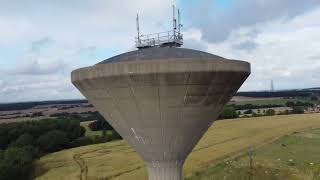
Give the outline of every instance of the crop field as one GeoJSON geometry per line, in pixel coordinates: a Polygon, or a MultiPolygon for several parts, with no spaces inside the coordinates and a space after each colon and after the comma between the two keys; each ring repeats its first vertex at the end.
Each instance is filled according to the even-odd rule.
{"type": "MultiPolygon", "coordinates": [[[[303,161],[302,150],[293,151],[278,151],[282,148],[295,148],[288,143],[295,142],[291,137],[303,138],[309,136],[308,133],[296,133],[294,136],[290,135],[294,132],[302,132],[313,129],[320,128],[320,114],[305,114],[301,115],[275,116],[216,121],[198,144],[188,158],[184,167],[184,177],[190,179],[211,179],[212,174],[210,172],[218,172],[213,174],[222,175],[226,168],[218,165],[228,159],[233,159],[237,157],[239,164],[247,162],[247,157],[243,155],[248,147],[253,147],[257,149],[254,152],[254,162],[259,162],[263,163],[263,159],[271,157],[272,161],[268,161],[268,163],[277,163],[284,167],[285,165],[291,167],[293,163],[299,164],[303,161]],[[296,153],[297,157],[291,156],[290,153],[296,153]],[[276,146],[283,141],[284,146],[276,146]],[[281,154],[272,153],[277,151],[281,154]],[[288,140],[282,138],[290,137],[288,140]]],[[[51,179],[67,180],[104,179],[133,180],[131,179],[147,179],[147,172],[143,163],[133,149],[129,147],[125,141],[114,141],[108,143],[92,145],[66,150],[46,155],[36,162],[36,166],[35,173],[38,180],[51,179]]],[[[254,170],[255,174],[269,172],[273,172],[278,170],[263,167],[255,166],[254,170]]],[[[302,166],[312,163],[316,166],[318,161],[311,162],[311,160],[319,157],[313,157],[300,164],[302,166]]],[[[230,168],[226,170],[237,172],[245,172],[242,168],[248,169],[237,165],[235,169],[230,168]]],[[[279,172],[277,177],[288,177],[291,172],[289,167],[290,172],[283,171],[279,172]]],[[[310,174],[308,168],[304,168],[305,170],[303,176],[310,174]]],[[[319,132],[314,130],[314,137],[320,136],[319,132]]],[[[299,179],[300,175],[298,169],[295,177],[299,179]]],[[[315,152],[310,150],[310,154],[315,152]]],[[[272,175],[277,173],[268,173],[272,175]]],[[[270,176],[271,180],[274,177],[270,176]]]]}
{"type": "Polygon", "coordinates": [[[234,97],[230,100],[233,101],[239,102],[244,101],[250,101],[265,100],[273,100],[282,99],[282,97],[254,97],[238,96],[232,96],[234,97]]]}
{"type": "Polygon", "coordinates": [[[313,129],[300,132],[295,132],[289,135],[286,135],[270,143],[257,148],[251,151],[251,167],[250,164],[250,158],[248,152],[241,155],[235,158],[231,158],[222,160],[217,164],[208,167],[192,175],[188,180],[195,180],[202,179],[200,180],[215,179],[239,180],[254,179],[264,179],[281,180],[285,179],[290,180],[294,179],[309,180],[320,179],[320,129],[313,129]]]}
{"type": "Polygon", "coordinates": [[[275,97],[267,98],[269,97],[263,98],[243,97],[239,96],[236,96],[232,98],[232,100],[227,104],[245,105],[245,104],[260,105],[267,105],[271,104],[280,105],[284,105],[289,101],[295,102],[299,101],[304,102],[308,101],[307,99],[303,98],[293,98],[287,99],[280,97],[275,97]]]}

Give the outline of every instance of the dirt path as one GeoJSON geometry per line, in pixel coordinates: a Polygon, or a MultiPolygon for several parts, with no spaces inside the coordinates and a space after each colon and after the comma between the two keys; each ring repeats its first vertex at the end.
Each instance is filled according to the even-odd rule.
{"type": "Polygon", "coordinates": [[[95,149],[97,150],[88,151],[80,153],[76,153],[73,155],[73,159],[77,164],[80,168],[80,171],[79,180],[88,180],[88,167],[83,158],[81,157],[84,155],[99,151],[102,149],[95,149]]]}
{"type": "Polygon", "coordinates": [[[87,153],[89,152],[87,152],[85,153],[79,154],[75,154],[73,157],[74,161],[77,163],[80,168],[80,174],[79,179],[82,180],[87,180],[88,168],[86,164],[85,165],[85,161],[80,157],[83,155],[87,153]]]}

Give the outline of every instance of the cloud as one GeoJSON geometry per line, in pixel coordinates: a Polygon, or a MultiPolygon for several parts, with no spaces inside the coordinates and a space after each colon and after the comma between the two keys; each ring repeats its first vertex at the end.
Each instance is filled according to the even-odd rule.
{"type": "Polygon", "coordinates": [[[205,51],[207,49],[207,45],[201,40],[202,36],[202,32],[197,29],[187,29],[187,30],[183,32],[184,38],[184,44],[183,46],[187,48],[199,50],[205,51]]]}
{"type": "Polygon", "coordinates": [[[17,75],[7,76],[5,86],[0,89],[0,102],[6,102],[29,101],[54,100],[61,99],[75,99],[84,98],[80,94],[72,85],[69,78],[63,75],[43,75],[39,76],[17,75]]]}
{"type": "Polygon", "coordinates": [[[238,44],[233,45],[233,48],[242,50],[246,50],[250,51],[256,48],[257,46],[258,45],[254,42],[250,41],[244,41],[246,42],[242,42],[238,44]]]}
{"type": "Polygon", "coordinates": [[[320,0],[310,0],[306,1],[294,0],[247,0],[231,1],[234,3],[230,3],[230,7],[226,10],[221,11],[217,6],[215,6],[214,1],[208,0],[200,4],[195,8],[188,14],[189,18],[192,19],[192,24],[201,30],[203,35],[203,39],[210,42],[221,42],[227,39],[230,34],[235,30],[244,27],[256,25],[279,19],[284,21],[288,21],[297,16],[316,8],[320,6],[320,0]]]}
{"type": "Polygon", "coordinates": [[[67,65],[62,61],[58,61],[46,63],[41,63],[37,60],[32,60],[28,62],[30,63],[19,65],[18,66],[14,71],[13,69],[11,73],[16,74],[33,75],[52,74],[56,73],[60,71],[63,71],[67,65]]]}
{"type": "Polygon", "coordinates": [[[141,29],[143,33],[153,33],[161,30],[167,30],[166,27],[170,28],[170,22],[166,23],[160,23],[170,21],[171,11],[171,5],[177,2],[173,0],[152,1],[144,0],[135,1],[119,0],[76,1],[78,0],[62,1],[41,1],[37,3],[33,3],[29,0],[22,0],[18,2],[14,1],[8,1],[1,3],[0,10],[0,47],[0,51],[10,51],[10,54],[3,61],[0,56],[1,87],[0,92],[0,102],[39,100],[61,99],[84,98],[71,84],[70,75],[72,70],[80,67],[92,65],[103,59],[107,58],[115,54],[116,51],[126,51],[134,48],[134,36],[136,35],[135,20],[136,13],[139,12],[141,23],[141,29]],[[18,54],[14,56],[11,54],[18,54]]]}
{"type": "Polygon", "coordinates": [[[32,44],[30,50],[32,52],[36,52],[40,51],[43,48],[53,43],[53,40],[49,39],[49,37],[45,37],[43,38],[32,42],[32,44]]]}
{"type": "Polygon", "coordinates": [[[313,61],[320,61],[320,55],[311,55],[313,56],[309,56],[309,59],[313,61]]]}
{"type": "Polygon", "coordinates": [[[320,8],[314,10],[287,21],[276,20],[257,26],[246,27],[246,30],[241,29],[233,31],[231,35],[225,40],[219,43],[213,43],[203,42],[208,45],[207,51],[219,55],[227,57],[227,58],[245,60],[251,62],[252,72],[249,78],[240,90],[265,90],[269,89],[271,79],[273,79],[275,84],[276,89],[302,88],[319,86],[320,82],[319,74],[320,62],[312,59],[319,57],[320,51],[319,47],[320,45],[320,25],[317,19],[320,15],[320,8]],[[254,48],[240,48],[235,46],[244,42],[254,42],[254,48]],[[258,27],[260,30],[259,34],[249,37],[245,31],[250,32],[250,29],[257,29],[258,27]]]}

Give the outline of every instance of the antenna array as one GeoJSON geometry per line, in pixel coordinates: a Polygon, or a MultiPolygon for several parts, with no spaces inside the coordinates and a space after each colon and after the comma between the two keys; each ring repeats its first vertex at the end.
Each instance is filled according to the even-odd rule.
{"type": "Polygon", "coordinates": [[[176,10],[174,4],[173,7],[173,18],[172,22],[173,24],[173,28],[171,31],[167,31],[158,33],[144,35],[140,33],[139,16],[137,13],[136,21],[137,33],[137,37],[135,38],[136,46],[139,49],[155,47],[179,47],[184,44],[183,43],[183,36],[181,32],[181,29],[183,26],[180,19],[180,12],[179,8],[177,11],[178,17],[178,21],[175,16],[176,10]]]}

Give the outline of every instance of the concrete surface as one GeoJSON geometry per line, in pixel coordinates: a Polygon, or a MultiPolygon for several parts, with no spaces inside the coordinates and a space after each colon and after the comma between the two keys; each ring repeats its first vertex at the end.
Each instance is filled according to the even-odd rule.
{"type": "Polygon", "coordinates": [[[250,74],[250,64],[243,61],[228,60],[221,57],[198,51],[180,48],[153,48],[125,53],[111,58],[93,66],[79,69],[72,72],[72,82],[80,91],[99,111],[106,119],[137,152],[146,163],[150,180],[180,180],[183,165],[187,157],[193,148],[217,117],[223,106],[227,103],[250,74]]]}

